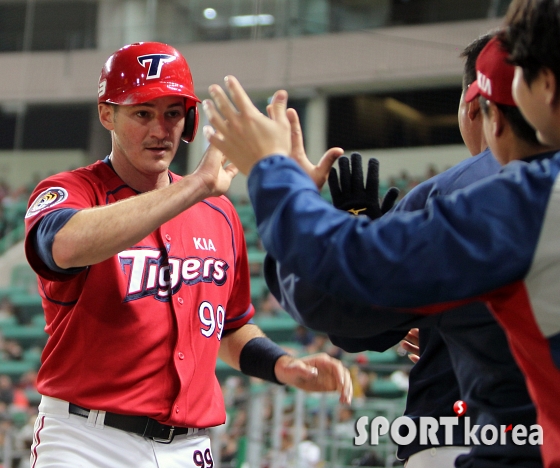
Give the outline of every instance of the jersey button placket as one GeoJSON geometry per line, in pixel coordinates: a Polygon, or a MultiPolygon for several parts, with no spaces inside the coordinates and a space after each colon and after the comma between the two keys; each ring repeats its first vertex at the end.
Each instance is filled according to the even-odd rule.
{"type": "Polygon", "coordinates": [[[178,354],[177,354],[179,359],[182,360],[184,360],[185,356],[182,352],[178,352],[178,354]]]}
{"type": "Polygon", "coordinates": [[[184,300],[180,297],[179,298],[178,296],[177,301],[180,305],[183,305],[184,300]]]}

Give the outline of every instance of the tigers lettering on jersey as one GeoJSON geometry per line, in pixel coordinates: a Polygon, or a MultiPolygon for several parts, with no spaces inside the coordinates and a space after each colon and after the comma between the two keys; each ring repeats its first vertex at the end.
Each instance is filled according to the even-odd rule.
{"type": "Polygon", "coordinates": [[[127,302],[148,296],[152,296],[156,299],[162,301],[169,301],[171,296],[179,291],[183,284],[188,285],[194,285],[200,282],[213,283],[220,287],[227,281],[227,272],[229,265],[225,260],[212,257],[201,258],[197,257],[178,258],[174,257],[168,257],[164,251],[157,249],[132,249],[121,252],[118,256],[122,271],[128,276],[128,286],[124,302],[127,302]]]}
{"type": "Polygon", "coordinates": [[[28,218],[35,215],[43,210],[58,204],[62,202],[68,198],[68,193],[64,188],[58,187],[50,187],[39,194],[35,199],[28,209],[25,217],[28,218]]]}

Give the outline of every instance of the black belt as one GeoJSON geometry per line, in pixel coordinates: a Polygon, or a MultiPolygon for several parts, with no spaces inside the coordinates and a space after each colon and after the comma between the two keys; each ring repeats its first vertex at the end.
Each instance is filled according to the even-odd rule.
{"type": "MultiPolygon", "coordinates": [[[[192,435],[198,432],[198,429],[194,428],[176,427],[162,424],[151,418],[144,416],[137,416],[123,415],[107,412],[105,412],[104,425],[125,431],[134,433],[161,443],[170,443],[176,435],[188,434],[192,435]]],[[[69,403],[69,413],[88,418],[91,410],[69,403]]]]}

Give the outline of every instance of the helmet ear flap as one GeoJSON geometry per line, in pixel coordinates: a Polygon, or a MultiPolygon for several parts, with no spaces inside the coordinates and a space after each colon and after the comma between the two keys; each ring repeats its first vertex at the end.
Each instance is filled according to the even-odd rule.
{"type": "Polygon", "coordinates": [[[182,136],[182,138],[186,143],[192,142],[196,134],[198,123],[199,118],[198,111],[196,104],[191,107],[187,108],[186,111],[184,129],[182,136]]]}

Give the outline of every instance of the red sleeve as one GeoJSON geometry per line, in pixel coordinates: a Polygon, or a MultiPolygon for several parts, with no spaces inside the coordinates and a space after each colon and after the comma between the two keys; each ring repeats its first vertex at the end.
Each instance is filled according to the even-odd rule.
{"type": "Polygon", "coordinates": [[[32,239],[34,230],[40,220],[47,214],[63,208],[83,209],[96,206],[96,194],[93,184],[77,171],[58,174],[40,182],[31,195],[25,219],[26,232],[25,245],[25,251],[27,259],[32,268],[40,275],[49,279],[60,279],[58,274],[55,274],[46,267],[35,251],[32,239]]]}

